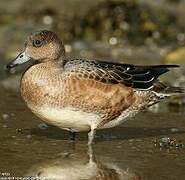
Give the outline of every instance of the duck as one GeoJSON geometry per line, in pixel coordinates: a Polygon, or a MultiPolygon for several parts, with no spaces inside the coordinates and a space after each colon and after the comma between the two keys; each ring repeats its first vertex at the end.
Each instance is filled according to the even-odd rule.
{"type": "Polygon", "coordinates": [[[63,43],[56,33],[49,30],[41,30],[29,34],[26,38],[24,47],[15,59],[7,64],[7,68],[10,69],[32,60],[34,62],[25,72],[22,77],[20,85],[21,95],[27,106],[34,114],[47,123],[69,131],[74,136],[76,132],[88,132],[88,144],[91,145],[95,136],[96,131],[100,129],[112,128],[121,124],[134,116],[140,112],[168,97],[184,93],[184,89],[180,87],[167,86],[159,80],[159,77],[167,72],[172,68],[176,68],[180,65],[136,65],[102,61],[94,59],[78,58],[68,58],[65,53],[65,48],[63,43]]]}

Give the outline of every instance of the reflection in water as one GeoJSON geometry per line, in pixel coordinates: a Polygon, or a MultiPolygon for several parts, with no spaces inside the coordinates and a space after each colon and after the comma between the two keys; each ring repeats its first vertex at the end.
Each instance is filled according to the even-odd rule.
{"type": "Polygon", "coordinates": [[[37,177],[42,179],[42,178],[62,180],[136,180],[140,179],[137,175],[132,172],[128,167],[124,169],[120,167],[110,159],[108,160],[107,161],[107,157],[100,157],[96,159],[95,158],[93,152],[91,151],[89,155],[82,153],[61,153],[56,157],[53,159],[47,160],[39,164],[38,164],[31,168],[27,174],[27,176],[37,177]]]}

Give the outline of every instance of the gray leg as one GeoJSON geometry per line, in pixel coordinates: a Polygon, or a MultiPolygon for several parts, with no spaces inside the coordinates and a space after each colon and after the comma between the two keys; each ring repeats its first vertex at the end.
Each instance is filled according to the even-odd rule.
{"type": "Polygon", "coordinates": [[[88,134],[88,145],[91,146],[93,142],[96,131],[95,129],[91,129],[91,130],[88,134]]]}
{"type": "Polygon", "coordinates": [[[76,133],[76,132],[69,131],[69,138],[71,141],[75,141],[76,133]]]}
{"type": "Polygon", "coordinates": [[[94,162],[94,155],[92,146],[94,138],[96,131],[95,129],[91,127],[91,130],[88,134],[88,149],[89,161],[90,163],[94,162]]]}
{"type": "Polygon", "coordinates": [[[88,145],[88,151],[89,163],[94,163],[95,159],[94,153],[93,150],[92,145],[88,145]]]}

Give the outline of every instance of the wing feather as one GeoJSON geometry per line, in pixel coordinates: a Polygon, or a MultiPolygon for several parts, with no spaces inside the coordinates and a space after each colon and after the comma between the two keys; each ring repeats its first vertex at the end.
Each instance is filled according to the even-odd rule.
{"type": "Polygon", "coordinates": [[[101,83],[116,84],[121,83],[127,86],[139,89],[147,89],[151,88],[158,78],[161,75],[169,71],[169,67],[170,68],[178,67],[178,65],[160,65],[146,66],[142,66],[127,64],[121,64],[117,63],[105,62],[93,60],[78,59],[75,59],[71,60],[65,60],[64,67],[65,75],[67,76],[73,74],[80,78],[89,79],[94,79],[92,80],[103,82],[101,83]]]}

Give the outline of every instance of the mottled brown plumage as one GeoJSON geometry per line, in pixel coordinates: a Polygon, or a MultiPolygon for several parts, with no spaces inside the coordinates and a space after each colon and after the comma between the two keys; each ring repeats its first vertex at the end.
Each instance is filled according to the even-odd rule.
{"type": "Polygon", "coordinates": [[[93,139],[95,130],[117,126],[127,119],[133,116],[142,110],[156,103],[161,99],[174,93],[181,93],[183,89],[177,88],[170,88],[157,81],[158,77],[162,74],[167,72],[168,68],[177,67],[176,65],[139,66],[135,66],[130,64],[125,64],[111,63],[94,60],[78,59],[66,59],[65,54],[64,47],[62,43],[54,33],[50,31],[42,31],[29,35],[26,41],[24,52],[19,55],[16,59],[7,66],[12,67],[32,59],[38,62],[38,63],[30,67],[23,76],[21,82],[21,94],[27,105],[35,114],[48,123],[72,131],[90,131],[89,136],[89,143],[91,143],[93,139]]]}

